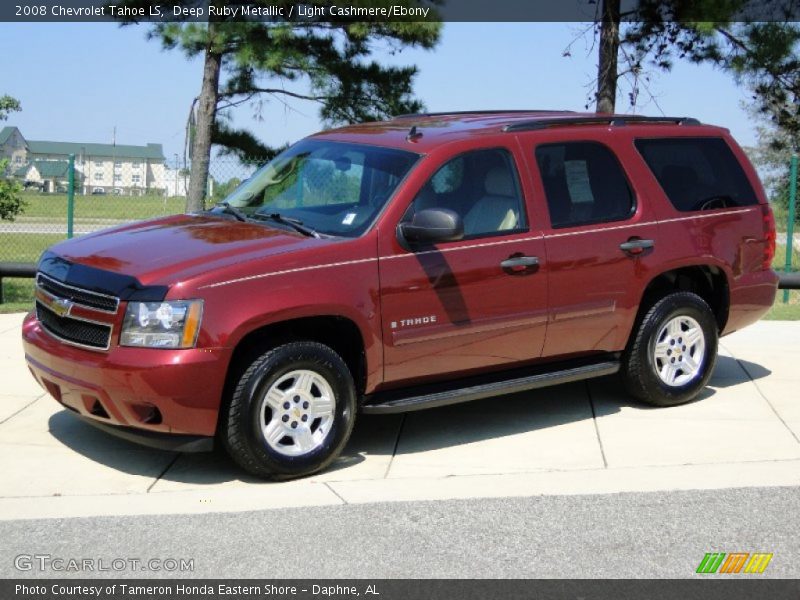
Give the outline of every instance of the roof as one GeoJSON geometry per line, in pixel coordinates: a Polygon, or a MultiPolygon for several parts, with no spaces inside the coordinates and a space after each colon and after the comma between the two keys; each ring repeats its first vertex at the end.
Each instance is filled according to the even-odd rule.
{"type": "Polygon", "coordinates": [[[45,179],[52,178],[63,178],[67,177],[69,165],[68,161],[58,161],[36,160],[26,164],[15,171],[14,174],[17,177],[25,177],[31,167],[35,167],[41,178],[45,179]]]}
{"type": "Polygon", "coordinates": [[[28,147],[31,154],[67,155],[72,154],[88,157],[108,157],[165,160],[161,144],[148,143],[146,146],[67,142],[39,141],[28,140],[28,147]]]}
{"type": "Polygon", "coordinates": [[[487,135],[546,128],[559,123],[564,125],[608,127],[614,125],[658,124],[671,123],[686,125],[700,125],[695,120],[681,117],[644,117],[636,115],[605,114],[550,110],[508,110],[504,111],[471,111],[440,113],[424,113],[400,116],[388,121],[352,125],[319,133],[315,137],[362,143],[370,143],[423,153],[445,143],[479,135],[487,135]]]}
{"type": "Polygon", "coordinates": [[[0,129],[0,146],[6,143],[13,133],[18,128],[11,126],[7,126],[0,129]]]}

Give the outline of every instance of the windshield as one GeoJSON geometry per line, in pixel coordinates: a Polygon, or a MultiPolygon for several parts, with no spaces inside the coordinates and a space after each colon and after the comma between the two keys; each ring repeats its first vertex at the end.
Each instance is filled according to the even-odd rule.
{"type": "Polygon", "coordinates": [[[303,140],[277,156],[236,189],[224,202],[249,217],[257,218],[269,216],[278,217],[266,222],[285,226],[292,220],[316,232],[336,236],[357,237],[367,230],[401,181],[419,157],[415,153],[366,145],[314,140],[303,140]]]}

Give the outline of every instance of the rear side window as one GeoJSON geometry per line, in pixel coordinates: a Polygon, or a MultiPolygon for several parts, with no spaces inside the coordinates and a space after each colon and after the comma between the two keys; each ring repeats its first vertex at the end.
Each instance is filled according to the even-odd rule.
{"type": "Polygon", "coordinates": [[[742,168],[727,143],[722,138],[663,138],[659,139],[640,139],[635,142],[637,148],[672,204],[679,211],[684,212],[753,205],[759,201],[742,168]]]}
{"type": "Polygon", "coordinates": [[[609,148],[595,142],[570,142],[566,143],[541,145],[536,148],[535,154],[545,191],[552,227],[559,228],[601,222],[622,220],[631,216],[634,210],[633,194],[616,157],[609,148]]]}

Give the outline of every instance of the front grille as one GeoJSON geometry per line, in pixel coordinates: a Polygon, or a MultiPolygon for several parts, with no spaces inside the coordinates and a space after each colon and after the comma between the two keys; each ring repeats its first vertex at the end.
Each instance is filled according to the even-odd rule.
{"type": "Polygon", "coordinates": [[[114,313],[117,311],[119,300],[114,297],[74,287],[57,281],[39,272],[36,282],[38,286],[50,294],[59,298],[68,299],[78,304],[104,311],[114,313]]]}
{"type": "Polygon", "coordinates": [[[52,335],[66,342],[101,350],[109,349],[112,326],[80,320],[68,316],[60,317],[41,303],[37,301],[36,305],[37,317],[42,326],[52,335]]]}

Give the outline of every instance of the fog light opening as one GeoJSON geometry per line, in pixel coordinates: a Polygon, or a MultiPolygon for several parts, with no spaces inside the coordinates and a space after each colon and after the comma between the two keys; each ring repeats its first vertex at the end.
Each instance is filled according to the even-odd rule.
{"type": "Polygon", "coordinates": [[[110,418],[108,413],[102,405],[99,400],[95,399],[95,400],[89,412],[91,415],[107,419],[110,418]]]}
{"type": "Polygon", "coordinates": [[[61,391],[60,386],[42,377],[42,381],[46,390],[54,399],[63,404],[61,391]]]}
{"type": "Polygon", "coordinates": [[[161,424],[163,419],[160,411],[156,406],[149,404],[137,404],[132,406],[139,420],[144,424],[154,425],[161,424]]]}

